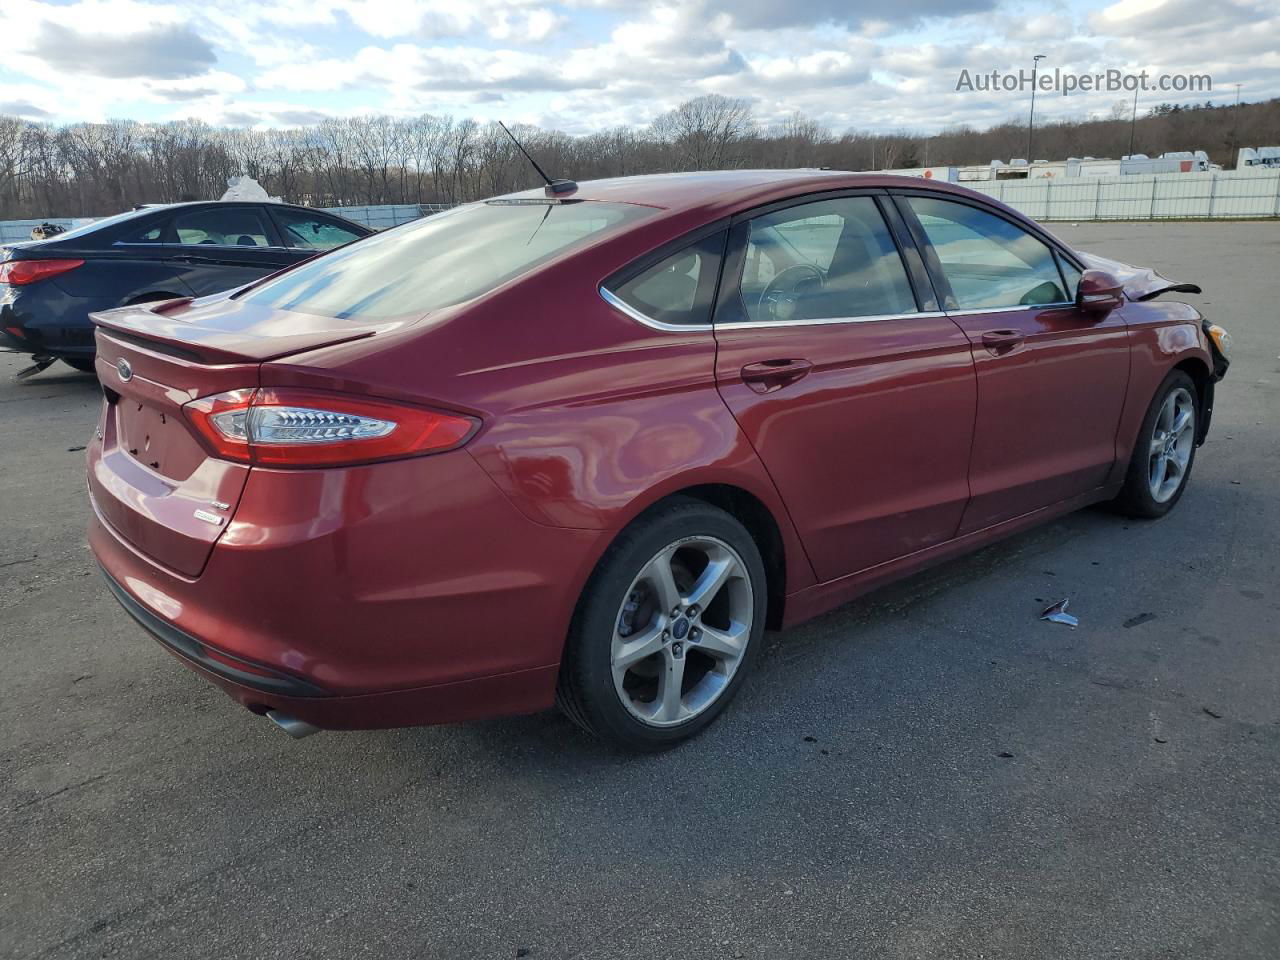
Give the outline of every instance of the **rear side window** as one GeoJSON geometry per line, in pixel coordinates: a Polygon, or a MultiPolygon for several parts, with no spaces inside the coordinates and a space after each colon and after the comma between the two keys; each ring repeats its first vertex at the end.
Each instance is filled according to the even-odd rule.
{"type": "Polygon", "coordinates": [[[270,246],[269,234],[261,213],[250,208],[232,208],[202,210],[175,216],[172,226],[181,245],[212,245],[260,247],[270,246]]]}
{"type": "Polygon", "coordinates": [[[947,304],[949,308],[995,308],[1065,303],[1067,299],[1053,253],[1046,244],[1007,220],[964,203],[914,196],[907,199],[936,253],[952,294],[947,304]]]}
{"type": "Polygon", "coordinates": [[[670,325],[705,325],[710,323],[716,283],[725,242],[726,232],[722,231],[694,243],[669,256],[631,278],[617,283],[606,284],[607,291],[647,319],[670,325]]]}
{"type": "Polygon", "coordinates": [[[652,208],[622,203],[579,201],[500,200],[467,205],[370,236],[361,242],[324,254],[242,293],[240,299],[261,305],[330,317],[382,319],[420,315],[476,297],[560,255],[599,240],[655,212],[652,208]]]}
{"type": "Polygon", "coordinates": [[[273,215],[282,231],[285,244],[293,248],[322,251],[335,248],[365,235],[322,217],[284,208],[272,210],[273,215]]]}

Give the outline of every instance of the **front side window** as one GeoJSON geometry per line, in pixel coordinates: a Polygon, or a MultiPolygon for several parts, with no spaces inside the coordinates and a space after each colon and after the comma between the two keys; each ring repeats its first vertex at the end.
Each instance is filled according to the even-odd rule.
{"type": "Polygon", "coordinates": [[[282,231],[285,244],[290,247],[317,251],[328,250],[360,238],[363,234],[324,218],[285,208],[273,209],[273,215],[282,231]]]}
{"type": "Polygon", "coordinates": [[[1062,271],[1065,283],[1066,300],[1075,300],[1082,272],[1063,257],[1059,256],[1059,265],[1062,271]]]}
{"type": "Polygon", "coordinates": [[[909,314],[916,312],[916,304],[902,259],[873,197],[844,197],[791,206],[750,220],[740,290],[748,317],[755,322],[805,321],[909,314]]]}
{"type": "Polygon", "coordinates": [[[950,309],[999,308],[1064,303],[1071,299],[1065,293],[1053,252],[1046,244],[1007,220],[964,203],[916,196],[906,198],[936,253],[942,271],[952,290],[945,306],[950,309]]]}
{"type": "Polygon", "coordinates": [[[180,244],[187,245],[209,245],[263,247],[270,245],[269,234],[260,212],[247,208],[233,208],[202,210],[175,216],[173,226],[180,244]]]}
{"type": "Polygon", "coordinates": [[[626,281],[605,287],[612,294],[645,317],[662,323],[676,325],[701,325],[709,323],[718,271],[725,240],[723,231],[689,245],[626,281]]]}
{"type": "Polygon", "coordinates": [[[381,319],[422,315],[476,297],[564,253],[599,240],[627,225],[656,213],[653,208],[624,203],[585,201],[498,200],[465,205],[370,236],[361,242],[319,256],[243,292],[238,298],[260,305],[330,317],[381,319]]]}

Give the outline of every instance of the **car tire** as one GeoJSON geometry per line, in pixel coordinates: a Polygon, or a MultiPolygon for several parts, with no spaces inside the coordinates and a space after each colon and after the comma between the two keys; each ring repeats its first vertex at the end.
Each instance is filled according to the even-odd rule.
{"type": "Polygon", "coordinates": [[[1183,370],[1172,370],[1157,389],[1139,430],[1123,486],[1113,504],[1118,511],[1133,518],[1152,519],[1164,516],[1179,502],[1190,477],[1195,458],[1197,431],[1200,413],[1197,388],[1191,377],[1183,370]],[[1190,418],[1181,425],[1174,440],[1169,440],[1170,427],[1177,427],[1184,411],[1190,418]]]}
{"type": "Polygon", "coordinates": [[[655,506],[627,527],[609,548],[584,589],[571,625],[559,677],[556,700],[568,717],[587,732],[616,747],[651,751],[671,746],[698,734],[724,710],[743,682],[762,645],[767,603],[766,573],[759,549],[747,529],[732,515],[703,501],[680,497],[655,506]],[[654,651],[626,667],[620,666],[650,649],[654,651]]]}
{"type": "Polygon", "coordinates": [[[95,364],[93,358],[70,358],[62,357],[63,362],[79,372],[91,373],[95,372],[95,364]]]}

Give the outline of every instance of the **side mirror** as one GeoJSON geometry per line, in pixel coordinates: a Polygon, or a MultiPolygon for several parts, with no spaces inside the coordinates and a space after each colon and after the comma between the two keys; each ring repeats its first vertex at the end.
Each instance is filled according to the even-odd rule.
{"type": "Polygon", "coordinates": [[[1124,302],[1123,287],[1117,279],[1107,272],[1096,269],[1090,269],[1083,272],[1078,285],[1075,302],[1078,309],[1088,313],[1102,315],[1120,307],[1124,302]]]}

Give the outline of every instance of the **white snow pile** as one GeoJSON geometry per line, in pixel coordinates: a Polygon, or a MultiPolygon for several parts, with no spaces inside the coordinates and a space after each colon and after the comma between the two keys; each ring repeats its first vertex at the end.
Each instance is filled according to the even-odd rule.
{"type": "Polygon", "coordinates": [[[228,190],[221,196],[220,201],[233,201],[282,202],[280,197],[269,196],[265,190],[254,178],[247,176],[232,176],[227,180],[228,190]]]}

